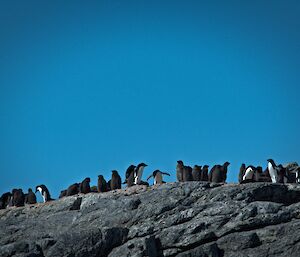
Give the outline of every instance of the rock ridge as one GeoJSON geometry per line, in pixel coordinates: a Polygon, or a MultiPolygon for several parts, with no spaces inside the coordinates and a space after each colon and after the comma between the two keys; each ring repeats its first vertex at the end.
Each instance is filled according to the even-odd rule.
{"type": "Polygon", "coordinates": [[[134,186],[125,190],[117,190],[105,193],[90,193],[85,195],[81,194],[60,199],[55,201],[16,208],[10,208],[0,211],[0,257],[46,257],[50,256],[81,257],[109,257],[132,256],[138,257],[147,256],[151,257],[174,256],[210,256],[214,257],[233,256],[300,256],[300,185],[294,184],[251,183],[247,184],[218,184],[202,182],[175,182],[152,187],[142,186],[134,186]]]}

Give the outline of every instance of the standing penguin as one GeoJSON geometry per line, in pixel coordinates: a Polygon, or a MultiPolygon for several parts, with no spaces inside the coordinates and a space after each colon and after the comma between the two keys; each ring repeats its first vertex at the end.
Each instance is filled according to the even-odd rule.
{"type": "Polygon", "coordinates": [[[180,160],[177,161],[176,171],[176,175],[178,182],[183,182],[183,173],[184,163],[180,160]]]}
{"type": "Polygon", "coordinates": [[[286,173],[287,170],[280,164],[279,166],[278,164],[278,183],[287,183],[288,179],[288,177],[286,173]]]}
{"type": "Polygon", "coordinates": [[[192,176],[194,181],[199,181],[201,180],[202,172],[202,166],[194,165],[192,172],[192,176]]]}
{"type": "Polygon", "coordinates": [[[146,179],[149,180],[152,176],[154,179],[154,185],[157,184],[161,184],[166,183],[163,180],[163,175],[167,175],[170,176],[170,174],[165,172],[161,172],[160,170],[155,170],[152,175],[151,175],[146,179]]]}
{"type": "Polygon", "coordinates": [[[36,190],[35,193],[39,191],[41,194],[43,198],[43,201],[44,203],[48,201],[52,201],[53,200],[50,195],[48,188],[43,184],[36,186],[36,190]]]}
{"type": "Polygon", "coordinates": [[[201,178],[200,180],[203,181],[208,181],[208,170],[209,166],[208,165],[204,165],[202,169],[201,178]]]}
{"type": "Polygon", "coordinates": [[[189,166],[184,166],[183,169],[183,181],[185,182],[189,181],[193,181],[192,170],[193,169],[189,166]]]}
{"type": "Polygon", "coordinates": [[[91,192],[90,183],[90,178],[88,177],[86,178],[81,182],[80,187],[80,192],[84,194],[90,193],[91,192]]]}
{"type": "Polygon", "coordinates": [[[270,177],[271,177],[272,183],[278,183],[279,181],[279,169],[275,163],[273,159],[269,159],[267,160],[268,162],[268,169],[270,177]]]}
{"type": "Polygon", "coordinates": [[[129,187],[130,187],[134,185],[135,175],[135,170],[136,166],[135,165],[131,165],[127,168],[125,176],[125,180],[124,185],[126,182],[128,188],[129,187]]]}
{"type": "Polygon", "coordinates": [[[102,192],[107,192],[108,188],[107,187],[107,183],[103,176],[104,175],[98,175],[98,180],[97,189],[99,193],[102,192]]]}
{"type": "Polygon", "coordinates": [[[210,172],[209,176],[209,180],[210,182],[219,183],[225,183],[227,178],[227,174],[228,166],[231,164],[228,162],[226,162],[222,165],[217,165],[213,166],[213,167],[210,172]]]}
{"type": "Polygon", "coordinates": [[[19,207],[24,206],[25,200],[25,196],[22,190],[23,189],[18,189],[14,191],[13,198],[13,206],[19,207]]]}
{"type": "Polygon", "coordinates": [[[110,182],[110,186],[111,190],[120,189],[121,189],[121,178],[116,170],[113,170],[112,173],[112,177],[110,182]]]}
{"type": "Polygon", "coordinates": [[[256,168],[254,166],[250,165],[246,168],[246,169],[244,173],[244,175],[241,182],[239,183],[244,183],[255,182],[255,176],[256,168]]]}
{"type": "Polygon", "coordinates": [[[135,184],[137,185],[141,184],[143,171],[144,169],[147,165],[148,164],[142,163],[141,163],[137,165],[135,169],[135,184]]]}
{"type": "Polygon", "coordinates": [[[0,199],[0,209],[5,209],[9,204],[11,197],[12,199],[12,194],[9,192],[2,194],[1,198],[0,199]]]}
{"type": "Polygon", "coordinates": [[[70,196],[75,195],[79,193],[79,183],[75,183],[71,185],[67,188],[66,196],[70,196]]]}
{"type": "Polygon", "coordinates": [[[37,203],[36,195],[34,194],[31,188],[30,189],[29,187],[28,192],[25,198],[25,203],[28,204],[33,204],[37,203]]]}
{"type": "Polygon", "coordinates": [[[245,163],[242,163],[241,168],[240,166],[239,177],[238,179],[240,184],[243,180],[243,176],[245,175],[246,167],[245,163]]]}

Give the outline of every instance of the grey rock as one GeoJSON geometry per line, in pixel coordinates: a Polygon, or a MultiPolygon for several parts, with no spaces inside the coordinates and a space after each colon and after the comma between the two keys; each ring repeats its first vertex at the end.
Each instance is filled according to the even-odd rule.
{"type": "Polygon", "coordinates": [[[251,183],[242,185],[232,184],[221,184],[202,182],[169,183],[150,187],[144,186],[134,186],[124,190],[116,190],[104,193],[98,193],[80,194],[63,198],[55,201],[16,208],[12,207],[0,211],[0,257],[46,257],[50,256],[61,257],[110,257],[131,256],[140,257],[147,256],[151,257],[174,256],[188,257],[209,256],[215,257],[228,256],[300,256],[300,185],[294,184],[251,183]]]}

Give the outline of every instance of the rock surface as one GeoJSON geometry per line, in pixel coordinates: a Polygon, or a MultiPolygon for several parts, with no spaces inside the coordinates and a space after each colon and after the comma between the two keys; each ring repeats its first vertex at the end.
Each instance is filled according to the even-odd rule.
{"type": "Polygon", "coordinates": [[[0,257],[20,256],[35,257],[59,256],[78,257],[112,257],[133,256],[138,257],[147,256],[151,257],[170,256],[210,256],[214,257],[223,256],[286,256],[293,257],[300,256],[300,185],[286,185],[263,183],[257,183],[240,185],[234,184],[212,184],[201,182],[186,182],[184,183],[170,183],[159,186],[148,187],[144,186],[135,186],[129,189],[103,193],[93,193],[68,197],[44,204],[28,205],[24,207],[0,210],[0,257]]]}

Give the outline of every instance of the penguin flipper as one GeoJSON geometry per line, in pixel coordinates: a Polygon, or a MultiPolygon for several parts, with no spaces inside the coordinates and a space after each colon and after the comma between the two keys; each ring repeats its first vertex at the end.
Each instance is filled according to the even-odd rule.
{"type": "Polygon", "coordinates": [[[150,175],[147,179],[147,181],[152,177],[154,176],[152,175],[150,175]]]}

